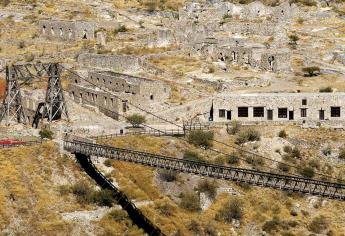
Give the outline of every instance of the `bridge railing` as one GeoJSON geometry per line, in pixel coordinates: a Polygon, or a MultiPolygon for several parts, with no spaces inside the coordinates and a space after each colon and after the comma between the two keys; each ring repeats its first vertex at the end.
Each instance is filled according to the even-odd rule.
{"type": "Polygon", "coordinates": [[[277,189],[321,196],[337,199],[341,199],[345,200],[345,185],[343,184],[324,181],[297,176],[283,175],[260,171],[226,166],[204,162],[200,162],[188,160],[182,160],[177,158],[143,152],[132,150],[118,148],[102,145],[79,142],[70,142],[66,141],[64,145],[66,150],[75,153],[80,153],[91,156],[100,156],[123,161],[131,162],[154,167],[162,168],[176,171],[190,173],[215,178],[231,180],[238,182],[242,182],[253,185],[260,186],[269,187],[277,189]]]}
{"type": "Polygon", "coordinates": [[[7,148],[11,148],[23,146],[31,146],[39,144],[41,144],[44,142],[41,140],[37,140],[39,141],[23,141],[23,143],[19,143],[5,144],[0,144],[0,149],[3,148],[1,149],[7,148]]]}

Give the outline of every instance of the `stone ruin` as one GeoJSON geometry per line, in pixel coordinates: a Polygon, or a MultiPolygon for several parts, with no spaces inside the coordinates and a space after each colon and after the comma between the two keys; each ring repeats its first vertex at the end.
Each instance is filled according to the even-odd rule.
{"type": "Polygon", "coordinates": [[[78,21],[72,21],[50,20],[43,20],[39,22],[40,32],[42,37],[51,40],[71,41],[84,40],[93,40],[95,37],[95,29],[96,25],[92,22],[78,21]]]}
{"type": "Polygon", "coordinates": [[[70,87],[69,92],[72,98],[77,102],[94,106],[98,108],[104,114],[118,120],[120,117],[116,114],[126,114],[131,111],[138,111],[134,108],[129,106],[127,102],[133,103],[140,107],[145,108],[164,102],[170,97],[171,91],[169,86],[162,82],[134,76],[110,71],[89,71],[87,79],[88,83],[76,77],[70,87]],[[108,90],[112,93],[107,93],[97,88],[104,88],[104,90],[108,90]],[[107,111],[107,109],[115,112],[107,111]]]}

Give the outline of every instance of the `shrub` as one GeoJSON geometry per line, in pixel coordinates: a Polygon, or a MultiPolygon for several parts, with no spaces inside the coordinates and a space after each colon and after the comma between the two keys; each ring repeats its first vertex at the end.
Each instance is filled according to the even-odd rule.
{"type": "Polygon", "coordinates": [[[239,132],[235,140],[235,143],[239,145],[247,142],[254,141],[259,141],[260,139],[261,134],[256,130],[252,128],[250,128],[239,132]]]}
{"type": "Polygon", "coordinates": [[[288,36],[290,40],[290,43],[293,44],[297,44],[297,42],[299,39],[299,37],[297,35],[293,34],[292,34],[288,36]]]}
{"type": "Polygon", "coordinates": [[[215,198],[215,197],[217,193],[217,189],[218,185],[216,181],[215,180],[211,181],[206,179],[204,180],[199,181],[197,188],[198,191],[201,192],[205,193],[211,198],[215,198]]]}
{"type": "Polygon", "coordinates": [[[339,153],[338,158],[341,159],[345,159],[345,148],[341,148],[339,151],[339,153]]]}
{"type": "Polygon", "coordinates": [[[121,25],[119,28],[114,30],[113,33],[115,35],[120,32],[127,32],[128,30],[125,25],[121,25]]]}
{"type": "Polygon", "coordinates": [[[144,123],[145,123],[146,120],[144,116],[138,114],[134,114],[132,115],[131,115],[127,117],[126,118],[127,121],[135,128],[141,127],[139,126],[144,123]]]}
{"type": "Polygon", "coordinates": [[[20,41],[18,44],[18,48],[21,49],[25,48],[25,42],[24,41],[20,41]]]}
{"type": "Polygon", "coordinates": [[[97,191],[93,192],[92,197],[92,202],[96,203],[98,205],[102,206],[106,206],[111,207],[114,201],[114,196],[111,190],[105,189],[104,189],[97,191]]]}
{"type": "Polygon", "coordinates": [[[325,147],[323,150],[322,148],[322,153],[326,156],[331,155],[332,151],[332,148],[329,146],[325,147]]]}
{"type": "Polygon", "coordinates": [[[292,147],[287,145],[286,144],[283,148],[283,150],[284,152],[289,154],[290,153],[292,152],[292,147]]]}
{"type": "Polygon", "coordinates": [[[297,159],[301,158],[301,154],[300,150],[296,147],[294,147],[291,152],[290,155],[291,153],[291,157],[295,158],[299,158],[297,159]]]}
{"type": "Polygon", "coordinates": [[[112,165],[112,160],[108,159],[106,159],[103,164],[108,167],[111,167],[112,165]]]}
{"type": "Polygon", "coordinates": [[[49,140],[53,139],[53,135],[54,133],[50,130],[44,129],[39,131],[39,136],[40,134],[41,139],[51,139],[49,140]]]}
{"type": "Polygon", "coordinates": [[[183,159],[187,160],[196,161],[203,161],[203,159],[198,153],[190,151],[186,151],[183,156],[183,159]]]}
{"type": "Polygon", "coordinates": [[[264,224],[262,229],[267,233],[274,233],[274,232],[279,230],[282,227],[284,227],[284,222],[281,221],[278,217],[274,216],[272,220],[265,222],[265,224],[264,224]]]}
{"type": "Polygon", "coordinates": [[[253,166],[260,166],[264,165],[265,161],[264,163],[264,159],[258,156],[251,155],[247,155],[249,156],[246,156],[245,160],[247,163],[252,165],[253,166]]]}
{"type": "Polygon", "coordinates": [[[329,224],[327,220],[324,216],[317,216],[319,217],[315,217],[309,225],[308,228],[311,232],[319,234],[321,233],[328,228],[329,224]]]}
{"type": "Polygon", "coordinates": [[[332,93],[333,92],[333,88],[329,86],[327,87],[321,88],[320,87],[319,92],[324,93],[332,93]]]}
{"type": "Polygon", "coordinates": [[[218,234],[216,227],[212,224],[207,224],[204,228],[205,235],[210,236],[217,236],[218,234]]]}
{"type": "Polygon", "coordinates": [[[320,72],[320,68],[315,66],[310,66],[312,67],[306,67],[302,68],[302,72],[303,71],[305,76],[309,76],[310,77],[318,75],[320,72]]]}
{"type": "Polygon", "coordinates": [[[195,145],[206,148],[208,148],[212,146],[212,141],[214,137],[214,133],[212,131],[194,130],[190,132],[188,138],[188,142],[195,145]]]}
{"type": "Polygon", "coordinates": [[[239,155],[238,153],[234,152],[230,154],[228,160],[228,164],[238,164],[240,160],[239,155]]]}
{"type": "Polygon", "coordinates": [[[76,197],[78,202],[82,204],[86,204],[91,202],[92,198],[92,195],[93,191],[89,185],[85,182],[83,181],[81,181],[71,186],[71,191],[76,197]]]}
{"type": "Polygon", "coordinates": [[[120,222],[124,221],[128,219],[128,216],[127,212],[121,209],[116,209],[112,210],[109,214],[109,216],[115,221],[120,222]]]}
{"type": "Polygon", "coordinates": [[[170,182],[175,181],[177,178],[177,172],[170,170],[160,170],[159,172],[158,170],[159,176],[163,181],[170,182]]]}
{"type": "Polygon", "coordinates": [[[279,169],[284,172],[288,172],[290,168],[287,164],[283,163],[279,163],[278,166],[279,169]]]}
{"type": "Polygon", "coordinates": [[[62,185],[58,187],[58,190],[61,196],[62,195],[63,196],[64,195],[68,195],[66,194],[70,193],[70,187],[67,185],[62,185]]]}
{"type": "Polygon", "coordinates": [[[230,222],[233,220],[231,219],[241,220],[243,216],[243,203],[237,198],[233,198],[226,203],[224,207],[219,210],[215,217],[216,219],[217,220],[226,222],[230,222]]]}
{"type": "Polygon", "coordinates": [[[188,230],[194,232],[196,236],[197,235],[200,235],[202,231],[201,226],[199,222],[195,220],[191,220],[191,221],[187,227],[188,230]]]}
{"type": "Polygon", "coordinates": [[[185,209],[191,211],[196,211],[200,210],[200,200],[198,195],[194,192],[188,192],[183,194],[182,193],[181,199],[180,206],[185,209]]]}
{"type": "Polygon", "coordinates": [[[166,202],[158,204],[157,204],[156,208],[159,212],[162,215],[168,217],[173,215],[174,207],[170,204],[166,202]]]}
{"type": "Polygon", "coordinates": [[[287,136],[287,134],[285,130],[281,130],[280,132],[279,130],[278,137],[282,138],[286,138],[287,136]]]}
{"type": "Polygon", "coordinates": [[[232,135],[233,135],[239,132],[240,130],[242,125],[240,125],[242,124],[238,121],[235,120],[231,122],[230,127],[228,125],[227,129],[227,133],[228,133],[232,135]]]}
{"type": "Polygon", "coordinates": [[[310,178],[314,177],[315,173],[313,168],[308,166],[300,166],[302,167],[298,168],[299,173],[303,176],[309,178],[310,178]]]}

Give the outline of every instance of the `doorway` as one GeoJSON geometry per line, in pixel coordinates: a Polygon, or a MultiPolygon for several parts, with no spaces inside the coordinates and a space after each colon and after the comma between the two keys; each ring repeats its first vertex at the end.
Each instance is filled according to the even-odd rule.
{"type": "Polygon", "coordinates": [[[271,110],[267,110],[267,120],[273,120],[273,110],[269,109],[271,110]]]}
{"type": "Polygon", "coordinates": [[[325,119],[324,114],[324,110],[319,110],[319,120],[324,120],[325,119]]]}
{"type": "Polygon", "coordinates": [[[294,120],[294,111],[289,111],[289,120],[294,120]]]}
{"type": "Polygon", "coordinates": [[[227,119],[227,120],[231,120],[231,111],[227,111],[226,115],[227,119]]]}

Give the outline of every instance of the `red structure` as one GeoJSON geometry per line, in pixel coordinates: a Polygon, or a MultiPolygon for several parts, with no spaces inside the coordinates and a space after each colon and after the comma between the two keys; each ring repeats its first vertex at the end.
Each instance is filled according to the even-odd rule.
{"type": "Polygon", "coordinates": [[[18,140],[15,140],[8,139],[4,140],[0,140],[0,145],[21,145],[26,143],[26,142],[18,140]]]}

